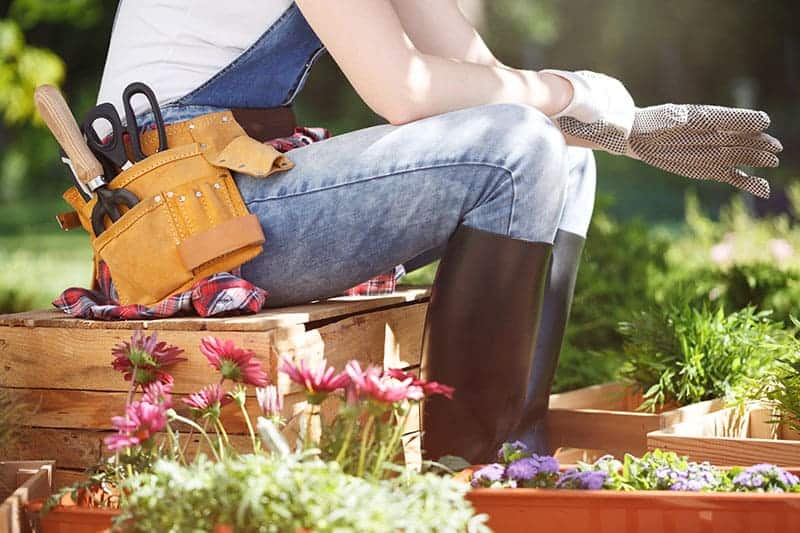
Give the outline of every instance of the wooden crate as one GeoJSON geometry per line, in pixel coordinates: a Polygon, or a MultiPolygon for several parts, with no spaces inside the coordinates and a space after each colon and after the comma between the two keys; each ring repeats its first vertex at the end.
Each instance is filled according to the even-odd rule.
{"type": "Polygon", "coordinates": [[[52,490],[54,469],[54,461],[1,461],[0,466],[0,508],[0,533],[26,533],[31,531],[30,525],[23,506],[32,501],[49,496],[52,490]]]}
{"type": "Polygon", "coordinates": [[[561,457],[576,458],[575,449],[580,449],[580,459],[591,459],[607,453],[620,457],[626,453],[641,455],[647,451],[647,436],[649,432],[691,420],[722,408],[724,404],[719,400],[706,401],[678,408],[665,410],[658,413],[647,413],[635,411],[641,401],[641,395],[636,393],[631,386],[623,383],[610,383],[584,388],[569,392],[551,395],[547,423],[552,446],[560,449],[561,457]]]}
{"type": "MultiPolygon", "coordinates": [[[[0,316],[0,386],[35,406],[35,413],[15,446],[8,451],[6,459],[23,460],[51,457],[57,460],[56,486],[69,485],[75,480],[76,473],[96,463],[103,454],[102,438],[112,433],[110,416],[122,413],[128,384],[111,366],[111,347],[131,336],[133,329],[157,331],[159,338],[183,348],[188,360],[173,367],[175,402],[205,385],[218,381],[218,376],[198,349],[201,338],[210,335],[232,340],[241,346],[254,350],[272,378],[286,395],[286,415],[295,413],[305,408],[304,393],[276,370],[281,358],[317,360],[322,357],[339,370],[352,358],[366,364],[413,369],[419,366],[422,329],[429,295],[426,289],[410,288],[382,297],[342,297],[305,305],[269,310],[250,316],[208,319],[192,317],[142,321],[101,322],[71,318],[53,310],[30,312],[0,316]]],[[[225,409],[223,417],[234,443],[246,448],[249,440],[243,420],[236,409],[225,409]]],[[[409,435],[419,430],[419,419],[416,415],[406,428],[409,435]]],[[[249,408],[255,411],[256,403],[253,398],[249,408]]]]}
{"type": "Polygon", "coordinates": [[[800,466],[800,435],[784,426],[772,423],[774,416],[773,409],[766,404],[754,403],[743,407],[729,407],[684,423],[650,432],[647,437],[648,447],[674,451],[697,461],[708,461],[713,464],[747,466],[760,463],[772,463],[780,466],[796,468],[800,466]]]}

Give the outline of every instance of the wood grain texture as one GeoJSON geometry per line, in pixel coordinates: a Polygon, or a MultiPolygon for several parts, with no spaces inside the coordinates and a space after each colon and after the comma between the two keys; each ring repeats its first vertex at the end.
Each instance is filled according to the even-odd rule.
{"type": "Polygon", "coordinates": [[[770,463],[786,467],[800,467],[800,441],[795,434],[778,425],[771,423],[773,412],[771,407],[754,402],[743,409],[736,407],[725,408],[673,426],[652,431],[647,436],[647,444],[650,449],[657,448],[674,451],[681,455],[687,455],[694,461],[707,461],[721,465],[737,465],[742,466],[761,463],[770,463]]]}
{"type": "MultiPolygon", "coordinates": [[[[96,464],[101,458],[110,456],[103,446],[103,439],[114,432],[92,430],[70,429],[26,428],[20,432],[22,438],[6,451],[6,457],[10,460],[33,460],[39,457],[50,457],[56,459],[56,465],[60,468],[75,470],[85,470],[96,464]]],[[[252,448],[249,437],[242,435],[230,435],[231,442],[234,447],[244,452],[252,448]]],[[[191,455],[202,440],[195,434],[188,448],[191,455]]],[[[202,447],[208,452],[207,444],[202,447]]]]}
{"type": "Polygon", "coordinates": [[[385,368],[402,368],[419,365],[421,357],[422,332],[428,303],[419,303],[350,317],[318,329],[322,341],[325,347],[325,356],[331,365],[340,370],[352,359],[358,360],[362,366],[370,364],[385,368]]]}
{"type": "Polygon", "coordinates": [[[337,318],[384,308],[408,304],[417,301],[426,301],[430,290],[423,288],[401,290],[391,295],[355,297],[339,297],[308,304],[264,310],[254,315],[218,318],[184,317],[150,320],[102,321],[73,318],[58,310],[39,310],[13,314],[0,315],[0,326],[51,328],[74,328],[78,329],[127,330],[144,329],[153,330],[202,331],[263,331],[275,328],[337,318]]]}
{"type": "MultiPolygon", "coordinates": [[[[130,331],[118,330],[93,330],[70,328],[32,328],[0,327],[0,386],[9,387],[47,388],[104,391],[126,391],[129,385],[111,366],[111,347],[130,338],[130,331]]],[[[207,384],[218,381],[218,375],[199,350],[199,341],[209,333],[202,331],[170,331],[159,334],[159,339],[184,348],[187,360],[169,368],[175,379],[174,391],[178,393],[192,393],[207,384]]],[[[277,359],[283,346],[293,346],[292,339],[301,344],[308,342],[306,333],[302,325],[259,333],[227,332],[218,337],[232,340],[239,346],[253,350],[273,379],[277,370],[277,359]]]]}
{"type": "Polygon", "coordinates": [[[52,85],[41,85],[34,91],[34,99],[37,109],[59,144],[70,159],[79,179],[85,184],[95,177],[104,175],[102,166],[86,144],[79,127],[69,107],[60,91],[52,85]]]}

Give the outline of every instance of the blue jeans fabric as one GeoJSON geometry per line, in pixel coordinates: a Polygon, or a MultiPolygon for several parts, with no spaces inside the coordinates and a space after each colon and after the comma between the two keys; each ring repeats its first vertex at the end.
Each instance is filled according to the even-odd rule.
{"type": "MultiPolygon", "coordinates": [[[[263,253],[243,266],[242,276],[271,292],[267,305],[282,306],[331,296],[404,262],[418,263],[420,254],[434,260],[459,224],[527,241],[552,243],[559,228],[584,236],[590,219],[594,196],[594,166],[590,150],[567,149],[559,131],[547,117],[529,106],[500,104],[464,109],[399,126],[385,125],[359,130],[293,150],[288,154],[296,167],[262,180],[243,175],[235,176],[247,207],[260,218],[266,237],[263,253]]],[[[189,118],[176,108],[165,111],[167,123],[189,118]]]]}
{"type": "MultiPolygon", "coordinates": [[[[449,238],[459,224],[521,240],[552,243],[558,228],[585,237],[593,208],[595,188],[595,162],[590,150],[566,147],[559,131],[547,117],[531,107],[513,104],[495,104],[455,111],[399,126],[383,125],[348,133],[289,152],[295,168],[264,179],[234,175],[247,207],[260,219],[266,238],[264,252],[243,266],[242,276],[269,291],[268,306],[283,306],[331,296],[403,263],[410,270],[440,256],[449,238]]],[[[194,92],[162,108],[165,122],[171,123],[236,106],[267,107],[290,101],[300,89],[313,60],[323,50],[294,5],[242,56],[194,92]],[[284,58],[284,82],[275,82],[275,65],[262,69],[268,56],[284,58]],[[283,56],[283,43],[301,41],[301,53],[283,56]]],[[[152,118],[146,115],[140,122],[145,128],[152,118]]]]}

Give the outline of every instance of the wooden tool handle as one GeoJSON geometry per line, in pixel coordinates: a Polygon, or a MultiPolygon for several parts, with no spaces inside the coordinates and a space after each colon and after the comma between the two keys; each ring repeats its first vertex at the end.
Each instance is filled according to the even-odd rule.
{"type": "Polygon", "coordinates": [[[103,175],[102,166],[86,144],[82,134],[67,104],[59,90],[55,87],[50,85],[43,85],[36,88],[34,95],[35,105],[52,133],[72,163],[78,178],[82,183],[87,184],[94,178],[103,175]]]}

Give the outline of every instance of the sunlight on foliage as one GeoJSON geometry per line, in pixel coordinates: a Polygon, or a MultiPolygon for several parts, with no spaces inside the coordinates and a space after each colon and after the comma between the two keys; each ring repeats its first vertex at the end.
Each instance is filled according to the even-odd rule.
{"type": "Polygon", "coordinates": [[[41,84],[60,84],[65,76],[65,66],[62,60],[54,53],[48,50],[27,45],[20,27],[16,21],[6,19],[0,21],[0,109],[7,124],[14,124],[33,119],[35,114],[33,95],[34,89],[41,84]]]}

